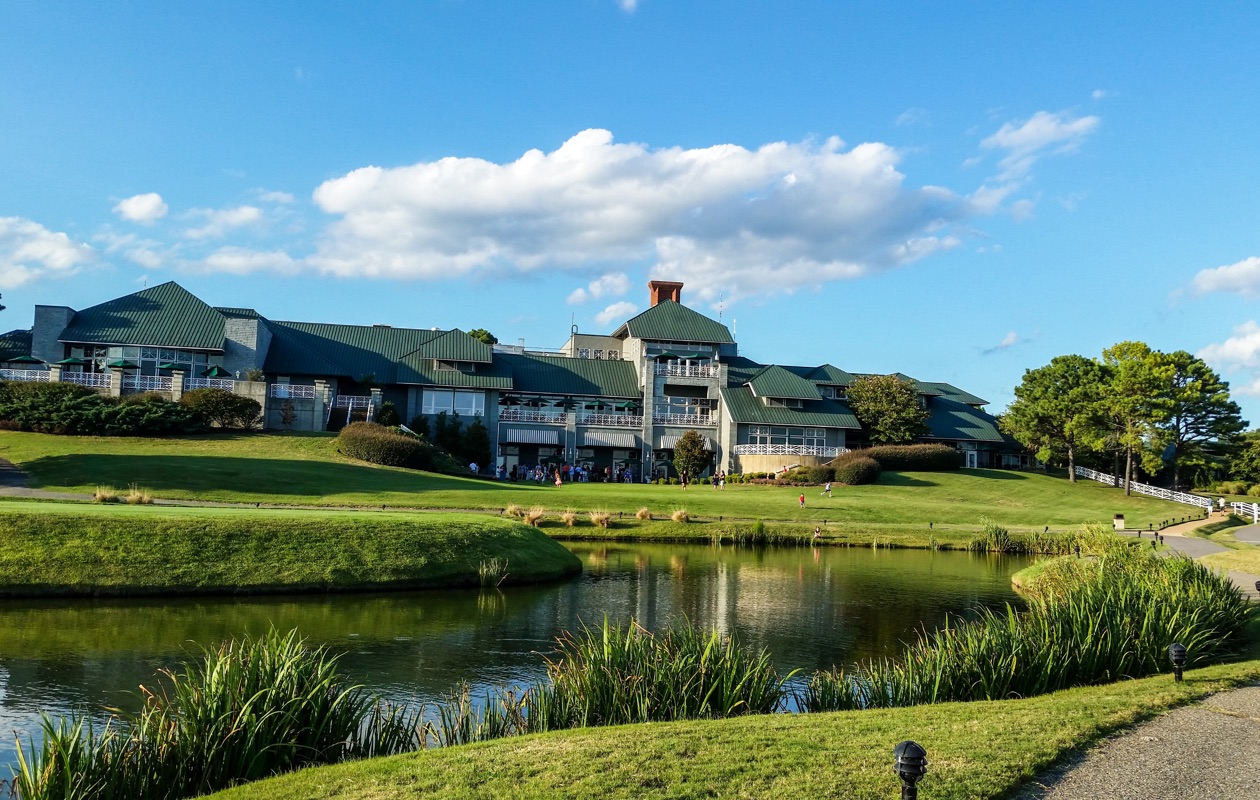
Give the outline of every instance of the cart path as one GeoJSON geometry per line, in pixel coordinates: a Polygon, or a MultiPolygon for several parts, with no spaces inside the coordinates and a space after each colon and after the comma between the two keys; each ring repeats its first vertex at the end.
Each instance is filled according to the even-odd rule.
{"type": "Polygon", "coordinates": [[[1109,738],[1069,762],[1039,776],[1014,800],[1215,800],[1260,797],[1260,685],[1211,695],[1195,704],[1175,709],[1109,738]]]}

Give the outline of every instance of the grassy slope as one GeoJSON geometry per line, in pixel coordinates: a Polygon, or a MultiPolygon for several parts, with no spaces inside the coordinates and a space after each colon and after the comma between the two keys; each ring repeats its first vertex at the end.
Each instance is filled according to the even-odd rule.
{"type": "Polygon", "coordinates": [[[1260,546],[1237,540],[1234,535],[1234,529],[1250,524],[1250,520],[1232,515],[1222,521],[1198,528],[1190,532],[1190,535],[1207,539],[1230,549],[1224,552],[1202,556],[1199,560],[1211,567],[1260,575],[1260,546]]]}
{"type": "Polygon", "coordinates": [[[479,515],[300,511],[149,507],[10,502],[0,505],[0,594],[202,592],[253,590],[350,589],[477,585],[480,562],[495,557],[508,559],[510,581],[525,582],[552,579],[580,571],[579,559],[529,526],[479,515]]]}
{"type": "Polygon", "coordinates": [[[923,794],[939,800],[999,798],[1069,751],[1153,713],[1260,677],[1260,660],[1187,672],[1185,683],[1175,684],[1168,675],[1072,690],[1030,699],[811,715],[790,715],[568,731],[303,771],[212,795],[219,800],[366,800],[438,798],[686,798],[841,797],[856,800],[896,797],[898,785],[890,767],[892,747],[903,738],[914,738],[929,751],[930,771],[922,786],[923,794]]]}
{"type": "Polygon", "coordinates": [[[510,504],[632,513],[644,505],[660,516],[684,506],[694,515],[811,522],[843,520],[870,529],[911,524],[962,525],[974,528],[982,515],[1011,527],[1067,526],[1086,521],[1109,520],[1114,513],[1124,513],[1131,527],[1191,514],[1194,509],[1144,497],[1125,497],[1119,491],[1093,483],[1070,484],[1064,479],[1032,474],[982,470],[953,473],[889,473],[873,486],[838,487],[830,499],[806,487],[807,508],[797,508],[797,488],[729,485],[723,493],[698,485],[684,493],[677,486],[584,484],[563,486],[510,485],[378,467],[347,460],[336,452],[334,438],[324,435],[266,434],[159,439],[64,437],[0,431],[0,454],[30,473],[32,487],[89,493],[99,483],[121,488],[136,482],[159,497],[294,504],[375,505],[445,509],[498,509],[510,504]]]}

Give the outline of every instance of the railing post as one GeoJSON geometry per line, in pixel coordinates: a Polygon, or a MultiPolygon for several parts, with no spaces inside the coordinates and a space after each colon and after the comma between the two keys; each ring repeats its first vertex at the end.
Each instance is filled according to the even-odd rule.
{"type": "Polygon", "coordinates": [[[171,400],[177,402],[181,399],[185,386],[185,372],[182,370],[175,370],[172,372],[171,391],[171,400]]]}
{"type": "Polygon", "coordinates": [[[122,393],[122,383],[124,373],[120,370],[112,370],[109,374],[109,380],[108,395],[112,397],[120,397],[122,393]]]}

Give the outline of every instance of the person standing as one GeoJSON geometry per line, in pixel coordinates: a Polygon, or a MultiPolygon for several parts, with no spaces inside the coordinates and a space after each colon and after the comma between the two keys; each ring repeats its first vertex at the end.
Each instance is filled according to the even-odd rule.
{"type": "Polygon", "coordinates": [[[723,469],[719,474],[719,489],[724,490],[725,483],[726,479],[726,475],[723,469]]]}
{"type": "Polygon", "coordinates": [[[805,508],[805,496],[803,492],[799,496],[799,506],[801,509],[805,508]]]}
{"type": "Polygon", "coordinates": [[[824,489],[822,493],[828,497],[831,497],[832,485],[831,481],[827,481],[825,485],[824,489]]]}

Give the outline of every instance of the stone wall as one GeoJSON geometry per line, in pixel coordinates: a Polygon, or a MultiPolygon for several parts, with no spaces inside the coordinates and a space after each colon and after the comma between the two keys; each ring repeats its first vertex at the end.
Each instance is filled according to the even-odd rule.
{"type": "Polygon", "coordinates": [[[60,361],[65,357],[64,346],[58,340],[61,333],[69,324],[75,313],[74,309],[64,306],[36,305],[32,329],[32,355],[49,363],[60,361]]]}

